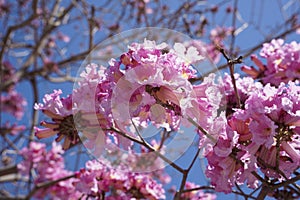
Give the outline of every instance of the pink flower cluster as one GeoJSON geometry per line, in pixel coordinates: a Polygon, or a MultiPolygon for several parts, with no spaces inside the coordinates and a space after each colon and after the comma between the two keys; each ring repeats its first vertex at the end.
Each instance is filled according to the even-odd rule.
{"type": "MultiPolygon", "coordinates": [[[[261,90],[256,93],[253,93],[247,100],[245,104],[245,110],[239,110],[234,114],[232,120],[235,125],[234,120],[238,119],[238,124],[242,122],[242,121],[248,125],[249,132],[251,136],[252,143],[246,147],[246,150],[257,155],[257,160],[252,162],[258,163],[257,164],[268,177],[277,178],[288,178],[300,165],[300,153],[299,149],[300,135],[300,87],[293,82],[289,82],[288,85],[281,83],[277,88],[273,87],[268,84],[261,90]]],[[[244,134],[246,130],[234,129],[239,134],[239,130],[244,134]]],[[[249,140],[244,139],[239,142],[249,143],[249,140]]]]}
{"type": "MultiPolygon", "coordinates": [[[[223,124],[223,120],[224,116],[230,116],[234,111],[237,106],[237,101],[230,76],[226,72],[223,78],[217,78],[215,74],[211,74],[207,77],[205,77],[202,83],[198,85],[194,85],[193,88],[197,98],[197,104],[199,112],[201,117],[198,123],[201,127],[210,131],[210,135],[214,136],[214,137],[218,135],[219,127],[223,127],[218,125],[217,121],[221,120],[220,123],[223,124]]],[[[236,84],[238,88],[238,92],[242,106],[243,106],[247,98],[254,92],[259,89],[263,87],[259,82],[255,82],[252,78],[248,77],[240,78],[238,74],[235,74],[235,78],[236,84]]],[[[208,148],[207,144],[213,142],[209,138],[208,141],[206,137],[202,138],[201,142],[204,142],[202,147],[208,148]]],[[[198,133],[202,134],[201,131],[198,133]]]]}
{"type": "Polygon", "coordinates": [[[101,198],[103,194],[106,199],[130,199],[134,198],[153,199],[165,199],[165,192],[161,184],[156,181],[153,176],[162,180],[163,183],[168,183],[170,179],[161,171],[150,173],[138,173],[132,172],[130,167],[120,164],[116,167],[111,167],[111,163],[107,160],[103,159],[100,161],[94,160],[86,162],[86,168],[82,169],[75,174],[65,169],[62,147],[54,142],[51,149],[47,152],[45,144],[35,142],[31,142],[28,148],[26,147],[21,150],[20,154],[23,156],[24,160],[18,164],[19,172],[27,178],[32,178],[35,185],[40,186],[44,184],[50,184],[47,187],[36,190],[33,197],[39,199],[43,199],[46,197],[57,199],[63,199],[67,197],[70,199],[76,199],[84,197],[101,198]],[[58,180],[60,180],[57,183],[50,183],[58,180]],[[66,178],[65,180],[61,180],[60,179],[66,178]]]}
{"type": "MultiPolygon", "coordinates": [[[[45,144],[35,142],[31,142],[28,147],[23,148],[20,153],[23,157],[24,161],[20,162],[18,165],[19,172],[23,175],[28,178],[32,177],[35,185],[39,185],[47,183],[61,179],[72,175],[72,172],[65,170],[64,161],[63,156],[62,158],[63,151],[60,145],[59,145],[54,142],[50,151],[47,152],[45,144]]],[[[57,183],[53,184],[48,187],[37,190],[34,194],[34,197],[38,199],[43,199],[46,197],[50,197],[53,199],[65,199],[67,195],[68,199],[77,199],[80,197],[80,193],[76,191],[73,185],[74,178],[69,178],[69,179],[61,181],[57,183]]]]}
{"type": "Polygon", "coordinates": [[[236,102],[229,76],[225,76],[223,80],[219,82],[220,86],[209,84],[209,79],[202,83],[209,87],[203,87],[202,93],[205,98],[206,95],[206,107],[212,109],[216,101],[207,101],[212,94],[216,96],[223,86],[225,89],[225,96],[219,98],[219,105],[224,105],[223,99],[229,100],[229,106],[222,111],[219,106],[215,113],[215,117],[210,121],[198,122],[206,127],[209,135],[205,135],[199,131],[201,135],[200,147],[204,149],[204,155],[208,161],[208,165],[206,172],[216,190],[227,193],[231,192],[235,184],[242,184],[247,183],[248,187],[253,188],[258,187],[258,180],[255,175],[263,173],[269,180],[276,179],[280,181],[289,179],[294,171],[300,167],[300,153],[299,149],[300,135],[300,87],[293,82],[289,82],[288,85],[280,84],[278,88],[269,85],[263,86],[250,78],[240,78],[236,77],[242,107],[237,109],[236,102]]]}
{"type": "Polygon", "coordinates": [[[78,181],[75,182],[74,185],[77,190],[84,194],[83,198],[84,197],[102,198],[115,200],[116,199],[129,199],[149,199],[153,200],[160,199],[165,199],[165,192],[161,184],[157,183],[151,176],[150,174],[130,172],[127,167],[122,167],[122,164],[117,168],[109,168],[109,163],[104,163],[94,160],[86,162],[86,168],[81,170],[77,175],[78,181]]]}
{"type": "Polygon", "coordinates": [[[5,93],[6,92],[7,92],[14,89],[15,84],[19,81],[18,80],[15,75],[16,71],[16,70],[13,66],[9,61],[5,61],[2,63],[3,69],[3,73],[1,79],[1,84],[3,84],[9,81],[12,81],[12,85],[8,86],[10,87],[4,88],[5,93]]]}
{"type": "Polygon", "coordinates": [[[18,119],[21,119],[23,116],[24,112],[24,108],[27,104],[26,100],[16,91],[14,90],[12,91],[11,91],[6,95],[2,95],[1,93],[1,99],[0,103],[2,106],[2,110],[3,112],[7,112],[11,114],[18,119]]]}
{"type": "Polygon", "coordinates": [[[224,42],[232,33],[233,29],[230,27],[215,27],[217,28],[211,30],[209,35],[210,41],[206,43],[200,40],[193,40],[189,43],[193,46],[199,51],[200,55],[201,55],[210,59],[215,64],[219,62],[221,58],[221,54],[219,50],[219,48],[225,48],[225,46],[224,42]]]}
{"type": "Polygon", "coordinates": [[[197,114],[192,107],[196,102],[194,97],[193,88],[188,79],[196,76],[196,71],[191,67],[190,63],[203,59],[195,48],[189,47],[187,50],[183,45],[176,43],[173,49],[164,43],[158,45],[151,41],[145,40],[143,44],[134,43],[129,46],[129,51],[123,54],[117,59],[111,59],[108,68],[100,67],[94,64],[88,65],[80,75],[80,79],[78,82],[78,87],[74,89],[73,94],[64,99],[60,97],[61,91],[54,91],[54,93],[44,97],[44,104],[36,104],[35,108],[41,110],[47,115],[52,118],[53,123],[47,122],[40,123],[47,129],[36,129],[36,137],[43,138],[58,134],[57,142],[65,137],[64,149],[69,148],[69,145],[78,143],[78,127],[85,137],[92,141],[98,141],[99,145],[105,143],[104,137],[109,134],[114,136],[116,143],[128,146],[129,144],[121,143],[125,140],[113,131],[107,130],[113,127],[118,129],[129,135],[133,135],[128,131],[128,127],[132,126],[131,118],[139,125],[143,127],[147,126],[150,122],[159,127],[163,127],[169,130],[174,130],[178,129],[183,116],[187,114],[194,116],[197,114]],[[74,122],[70,119],[74,117],[74,122]],[[95,130],[98,125],[98,131],[95,130]]]}
{"type": "MultiPolygon", "coordinates": [[[[173,48],[164,43],[158,45],[151,41],[145,40],[143,44],[135,43],[129,46],[129,50],[116,59],[111,59],[107,68],[93,64],[88,65],[81,74],[77,85],[72,94],[65,98],[60,97],[61,91],[57,91],[44,97],[44,104],[38,104],[34,107],[43,111],[47,116],[51,117],[53,122],[40,122],[45,129],[36,129],[36,137],[43,138],[58,134],[57,142],[65,138],[63,147],[66,149],[79,142],[79,132],[82,133],[86,146],[101,154],[101,147],[109,148],[113,142],[122,147],[132,154],[126,155],[128,159],[137,165],[144,160],[134,154],[136,149],[132,148],[132,141],[124,138],[124,134],[135,139],[140,139],[135,132],[137,127],[147,127],[150,123],[167,131],[178,130],[182,123],[190,122],[195,125],[200,136],[200,147],[208,161],[208,165],[205,173],[217,191],[229,193],[235,185],[247,184],[251,188],[257,188],[259,181],[258,177],[261,173],[270,181],[281,181],[289,179],[300,164],[300,154],[299,150],[300,138],[300,88],[299,83],[290,81],[298,78],[295,73],[293,79],[290,70],[297,68],[299,59],[296,42],[282,46],[282,41],[272,41],[269,46],[265,44],[261,52],[262,56],[268,59],[268,65],[264,66],[255,57],[251,58],[264,72],[263,84],[249,77],[240,78],[238,75],[234,75],[238,95],[235,94],[231,77],[227,74],[216,81],[215,75],[208,75],[200,85],[191,85],[188,80],[196,76],[196,72],[190,65],[203,59],[197,48],[177,43],[173,48]],[[268,80],[272,78],[271,84],[265,84],[268,80]],[[277,78],[283,74],[288,78],[277,78]],[[272,67],[280,71],[275,73],[272,67]]],[[[104,163],[89,161],[85,170],[81,170],[78,176],[79,181],[74,184],[77,190],[88,197],[97,197],[105,195],[109,199],[118,197],[122,199],[133,198],[144,198],[151,199],[164,198],[164,192],[161,185],[148,175],[128,171],[136,166],[127,166],[120,162],[118,168],[110,168],[104,163]]],[[[157,166],[161,164],[155,156],[148,159],[157,166]]],[[[184,193],[186,199],[192,198],[190,193],[184,193]]],[[[257,79],[254,68],[249,71],[257,79]]],[[[140,149],[142,153],[149,153],[144,149],[140,149]]],[[[197,193],[199,198],[205,194],[197,193]]],[[[156,179],[164,179],[159,176],[155,176],[156,179]]],[[[223,34],[228,35],[229,30],[223,34]]],[[[121,157],[125,155],[115,155],[121,157]]]]}
{"type": "Polygon", "coordinates": [[[154,42],[145,40],[144,44],[132,44],[129,48],[129,52],[121,55],[120,61],[112,60],[111,65],[108,69],[108,74],[118,74],[118,77],[115,76],[110,80],[116,83],[113,94],[112,101],[113,116],[120,128],[127,125],[127,121],[131,118],[137,119],[140,124],[144,125],[151,122],[157,126],[166,128],[168,130],[178,130],[182,116],[192,111],[193,91],[188,79],[195,76],[196,71],[190,66],[190,63],[203,58],[190,48],[187,49],[182,45],[176,43],[173,50],[165,44],[156,45],[154,42]],[[190,51],[193,51],[193,56],[188,56],[190,51]]]}
{"type": "Polygon", "coordinates": [[[64,117],[72,114],[72,106],[71,97],[69,96],[66,98],[62,98],[59,96],[63,93],[62,92],[59,88],[59,90],[53,90],[55,91],[51,94],[46,94],[43,99],[43,103],[45,104],[38,103],[40,104],[35,104],[34,108],[39,110],[46,111],[50,112],[56,115],[58,115],[64,117]]]}
{"type": "Polygon", "coordinates": [[[254,78],[260,79],[265,84],[269,83],[276,86],[280,85],[281,82],[287,83],[289,81],[299,80],[300,76],[300,44],[295,41],[288,43],[284,43],[283,39],[275,39],[268,43],[263,44],[263,47],[260,52],[260,56],[266,59],[266,64],[264,64],[258,59],[256,55],[252,55],[251,59],[258,68],[257,70],[253,67],[243,66],[242,69],[243,71],[254,78]]]}
{"type": "Polygon", "coordinates": [[[7,85],[8,86],[3,88],[4,93],[1,93],[0,102],[2,111],[5,112],[9,113],[15,117],[19,120],[23,117],[24,113],[24,108],[27,104],[26,100],[23,97],[23,96],[16,91],[15,87],[18,80],[14,75],[16,70],[15,69],[10,62],[7,61],[2,63],[3,69],[3,77],[1,77],[1,84],[5,85],[6,83],[7,85]],[[10,85],[7,83],[11,81],[10,85]]]}
{"type": "Polygon", "coordinates": [[[42,110],[44,114],[51,118],[53,122],[49,122],[43,121],[40,124],[46,128],[42,129],[35,127],[35,134],[39,139],[49,137],[57,134],[56,143],[64,139],[64,143],[63,145],[64,149],[69,148],[71,144],[75,144],[79,142],[79,138],[75,127],[73,122],[72,107],[72,99],[70,95],[66,98],[61,98],[60,95],[63,92],[60,90],[54,90],[53,94],[46,94],[43,100],[44,104],[35,104],[34,109],[42,110]]]}
{"type": "MultiPolygon", "coordinates": [[[[196,73],[190,64],[202,58],[194,47],[185,47],[178,43],[172,49],[165,43],[156,46],[155,42],[146,40],[143,44],[134,43],[129,47],[129,51],[123,54],[117,59],[111,59],[108,69],[92,64],[88,65],[81,74],[77,86],[67,98],[61,98],[61,89],[45,96],[42,104],[36,104],[35,107],[51,118],[52,122],[40,122],[44,129],[36,128],[36,137],[43,138],[57,134],[56,142],[65,137],[65,141],[63,145],[64,149],[78,142],[78,131],[82,132],[85,139],[89,140],[85,145],[99,151],[106,144],[108,149],[112,139],[125,147],[131,147],[130,143],[111,128],[118,129],[131,136],[136,137],[127,128],[132,126],[132,121],[137,125],[145,127],[151,122],[158,127],[162,127],[169,131],[178,129],[183,116],[200,117],[195,108],[197,102],[193,87],[187,79],[195,77],[196,73]]],[[[109,168],[98,162],[92,161],[87,163],[87,168],[80,171],[75,187],[88,197],[98,197],[104,193],[107,198],[137,198],[158,199],[165,198],[163,188],[151,176],[166,183],[171,179],[161,171],[155,173],[145,174],[130,172],[131,168],[136,168],[153,171],[149,168],[158,168],[161,164],[156,156],[150,157],[143,157],[135,156],[133,148],[127,158],[131,161],[131,165],[118,169],[109,168]]],[[[141,153],[150,153],[145,149],[141,148],[141,153]]],[[[155,143],[152,147],[161,146],[155,143]]]]}
{"type": "MultiPolygon", "coordinates": [[[[23,96],[19,93],[17,91],[15,88],[18,81],[18,80],[15,75],[16,70],[12,65],[10,62],[6,61],[2,63],[1,67],[3,67],[3,71],[1,74],[1,86],[3,86],[2,91],[0,97],[0,106],[1,112],[10,114],[10,115],[14,116],[17,120],[21,120],[24,114],[24,109],[27,104],[27,102],[23,96]]],[[[25,130],[25,127],[22,125],[19,126],[15,123],[12,124],[8,121],[6,121],[5,124],[0,124],[0,133],[2,134],[6,134],[8,133],[12,135],[15,135],[25,130]]]]}

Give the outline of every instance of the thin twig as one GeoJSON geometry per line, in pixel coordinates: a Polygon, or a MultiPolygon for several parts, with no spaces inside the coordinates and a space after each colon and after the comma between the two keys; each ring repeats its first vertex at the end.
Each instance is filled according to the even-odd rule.
{"type": "Polygon", "coordinates": [[[233,86],[238,108],[241,108],[241,105],[240,98],[236,84],[236,81],[234,75],[234,65],[237,64],[244,62],[242,60],[242,56],[239,57],[235,59],[229,58],[229,56],[228,56],[223,48],[219,48],[219,50],[224,57],[227,61],[228,67],[229,65],[231,79],[233,86]]]}
{"type": "Polygon", "coordinates": [[[121,131],[114,128],[111,128],[106,130],[117,132],[116,133],[132,141],[142,145],[152,152],[153,152],[158,156],[164,161],[174,168],[175,169],[181,173],[184,173],[184,170],[176,164],[163,155],[159,152],[155,150],[152,146],[147,143],[144,142],[140,140],[128,135],[129,134],[124,133],[121,131]]]}

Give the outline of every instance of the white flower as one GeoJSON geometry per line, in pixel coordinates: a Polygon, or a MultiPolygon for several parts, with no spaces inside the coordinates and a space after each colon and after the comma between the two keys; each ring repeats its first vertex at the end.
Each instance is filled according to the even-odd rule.
{"type": "Polygon", "coordinates": [[[203,60],[204,58],[203,56],[199,55],[199,53],[195,47],[191,46],[187,48],[181,43],[175,43],[174,48],[176,54],[182,59],[189,64],[192,63],[203,60]]]}

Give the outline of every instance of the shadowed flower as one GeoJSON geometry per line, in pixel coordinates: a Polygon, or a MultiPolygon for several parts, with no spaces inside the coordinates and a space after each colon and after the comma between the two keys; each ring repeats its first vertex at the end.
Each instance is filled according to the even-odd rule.
{"type": "Polygon", "coordinates": [[[56,142],[60,142],[63,138],[64,140],[63,146],[64,150],[69,148],[71,144],[77,144],[80,140],[77,130],[74,123],[73,115],[71,115],[64,117],[55,114],[50,111],[45,110],[43,113],[48,116],[52,118],[53,122],[49,122],[41,121],[40,125],[45,127],[45,129],[40,129],[36,127],[35,128],[35,133],[36,137],[40,139],[49,137],[53,136],[57,134],[57,138],[55,140],[56,142]]]}
{"type": "Polygon", "coordinates": [[[51,95],[46,94],[44,98],[43,97],[44,104],[36,104],[35,109],[41,110],[44,114],[52,119],[52,122],[41,121],[40,125],[45,127],[45,129],[42,129],[35,127],[35,134],[39,139],[53,136],[57,134],[56,142],[60,142],[64,138],[63,148],[68,149],[71,144],[76,144],[80,141],[77,130],[74,123],[74,117],[72,113],[71,95],[66,98],[60,98],[61,90],[54,90],[54,93],[50,94],[51,95]]]}

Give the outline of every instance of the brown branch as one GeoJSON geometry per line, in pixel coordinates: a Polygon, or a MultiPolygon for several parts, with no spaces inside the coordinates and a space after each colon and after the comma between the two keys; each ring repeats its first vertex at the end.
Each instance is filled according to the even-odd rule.
{"type": "Polygon", "coordinates": [[[19,171],[18,170],[16,165],[12,166],[6,167],[0,169],[0,176],[2,176],[10,174],[15,174],[19,171]]]}
{"type": "MultiPolygon", "coordinates": [[[[37,69],[30,72],[19,71],[16,73],[19,78],[19,81],[21,81],[25,79],[30,79],[33,77],[38,75],[45,76],[49,73],[47,69],[44,67],[42,66],[37,69]]],[[[70,63],[84,59],[86,55],[90,53],[91,50],[87,50],[76,55],[70,57],[57,63],[56,64],[60,67],[58,68],[63,69],[64,66],[70,63]]],[[[6,88],[13,84],[13,80],[10,80],[0,85],[0,91],[2,91],[6,88]]],[[[72,78],[71,80],[73,80],[72,78]]]]}
{"type": "Polygon", "coordinates": [[[188,121],[196,127],[208,138],[213,142],[215,142],[213,143],[217,142],[216,138],[215,138],[212,136],[202,127],[190,117],[188,117],[188,121]]]}
{"type": "MultiPolygon", "coordinates": [[[[32,119],[31,123],[30,132],[29,140],[32,141],[34,140],[34,126],[37,125],[38,121],[38,110],[35,110],[34,108],[32,115],[32,119]]],[[[38,102],[38,92],[36,79],[37,78],[33,77],[32,78],[30,81],[32,87],[33,93],[33,104],[37,102],[38,102]]],[[[34,107],[34,105],[31,106],[34,107]]]]}
{"type": "MultiPolygon", "coordinates": [[[[38,15],[35,11],[28,19],[24,21],[19,24],[15,25],[9,27],[8,30],[5,35],[3,40],[1,52],[0,50],[1,71],[2,69],[2,63],[3,57],[7,44],[8,41],[12,33],[12,32],[16,30],[24,27],[25,26],[29,25],[32,21],[38,17],[38,15]]],[[[35,4],[38,2],[35,0],[34,3],[35,4]]],[[[35,10],[36,12],[36,9],[35,10]]]]}
{"type": "Polygon", "coordinates": [[[164,161],[174,168],[175,169],[181,173],[184,173],[185,170],[184,170],[176,164],[163,155],[152,147],[152,146],[147,143],[147,142],[139,140],[133,137],[128,135],[129,134],[124,133],[121,131],[114,128],[109,128],[111,129],[105,129],[103,130],[113,131],[122,136],[132,141],[142,145],[152,152],[153,152],[158,156],[164,161]]]}
{"type": "Polygon", "coordinates": [[[180,199],[182,192],[183,194],[184,189],[187,179],[189,173],[197,158],[200,152],[200,149],[198,148],[197,152],[196,152],[192,161],[187,169],[185,170],[184,171],[180,187],[179,191],[176,193],[174,199],[180,199]]]}
{"type": "Polygon", "coordinates": [[[175,193],[174,200],[179,200],[181,199],[181,195],[184,189],[188,174],[188,171],[186,170],[184,170],[182,180],[181,182],[179,191],[175,193]]]}
{"type": "MultiPolygon", "coordinates": [[[[22,68],[17,71],[15,75],[15,79],[20,80],[21,80],[23,76],[28,73],[27,70],[31,64],[35,61],[35,58],[39,53],[45,46],[46,45],[48,36],[58,27],[53,23],[46,27],[43,33],[29,57],[25,62],[22,67],[22,68]]],[[[5,37],[4,38],[4,44],[0,53],[0,57],[1,73],[0,75],[2,75],[2,57],[4,53],[5,48],[7,44],[7,40],[8,40],[12,32],[27,25],[38,16],[38,15],[34,13],[29,19],[22,23],[18,25],[13,26],[9,28],[7,33],[5,37]]],[[[63,20],[64,17],[71,11],[75,4],[71,3],[62,13],[58,18],[57,20],[63,20]]],[[[0,85],[0,91],[8,87],[14,83],[14,80],[10,80],[0,85]]]]}
{"type": "Polygon", "coordinates": [[[236,21],[236,16],[237,8],[238,0],[234,0],[233,12],[232,21],[232,27],[233,29],[231,35],[231,40],[229,52],[230,56],[232,57],[234,56],[233,53],[235,42],[235,38],[237,37],[235,37],[236,21]]]}

